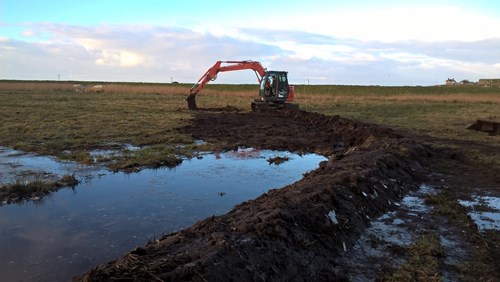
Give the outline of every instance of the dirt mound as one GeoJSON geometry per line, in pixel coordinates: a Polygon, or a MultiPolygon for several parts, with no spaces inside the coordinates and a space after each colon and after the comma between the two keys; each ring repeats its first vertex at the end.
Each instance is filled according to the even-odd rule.
{"type": "Polygon", "coordinates": [[[227,105],[223,107],[205,108],[200,108],[196,107],[196,109],[191,109],[201,112],[242,112],[243,110],[239,108],[234,106],[227,105]]]}
{"type": "Polygon", "coordinates": [[[216,113],[206,112],[195,112],[196,117],[192,125],[182,129],[181,132],[191,134],[196,139],[210,140],[224,144],[229,148],[235,148],[239,146],[303,152],[320,152],[328,156],[334,151],[358,145],[371,138],[375,139],[386,138],[401,138],[401,135],[388,128],[357,122],[334,116],[328,116],[296,110],[282,110],[280,111],[273,111],[242,113],[236,112],[220,112],[216,113]]]}
{"type": "Polygon", "coordinates": [[[500,135],[500,122],[491,120],[477,120],[475,123],[468,127],[467,128],[467,129],[479,131],[488,133],[491,135],[500,135]]]}
{"type": "Polygon", "coordinates": [[[321,164],[319,168],[305,175],[303,179],[281,189],[272,190],[256,199],[242,203],[225,215],[205,219],[187,229],[171,234],[132,251],[123,257],[92,269],[78,279],[84,281],[104,281],[122,279],[142,281],[249,281],[254,280],[267,281],[323,281],[339,279],[332,270],[335,265],[335,258],[352,245],[369,222],[391,208],[411,189],[417,189],[416,184],[424,171],[422,167],[433,156],[427,148],[414,142],[387,128],[347,120],[336,116],[332,117],[295,110],[285,110],[277,112],[247,113],[229,112],[216,113],[198,112],[192,125],[180,131],[192,133],[195,139],[214,140],[230,147],[242,146],[308,152],[322,152],[331,158],[321,164]]]}

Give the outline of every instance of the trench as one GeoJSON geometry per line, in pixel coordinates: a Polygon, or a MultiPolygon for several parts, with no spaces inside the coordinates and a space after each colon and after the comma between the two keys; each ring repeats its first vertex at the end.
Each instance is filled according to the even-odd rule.
{"type": "Polygon", "coordinates": [[[18,204],[0,206],[0,281],[23,280],[66,281],[88,269],[126,253],[135,247],[186,227],[206,217],[224,214],[240,203],[255,198],[271,189],[283,187],[301,179],[303,174],[316,168],[326,158],[313,154],[300,155],[288,152],[267,150],[241,149],[218,154],[202,154],[197,158],[186,160],[173,169],[146,169],[134,174],[113,173],[98,167],[81,166],[70,162],[62,163],[50,157],[27,154],[1,147],[0,162],[2,169],[1,182],[5,183],[27,175],[36,175],[49,178],[57,174],[72,173],[82,182],[73,189],[62,189],[48,197],[18,204]],[[274,157],[289,159],[279,165],[272,164],[267,160],[274,157]]]}

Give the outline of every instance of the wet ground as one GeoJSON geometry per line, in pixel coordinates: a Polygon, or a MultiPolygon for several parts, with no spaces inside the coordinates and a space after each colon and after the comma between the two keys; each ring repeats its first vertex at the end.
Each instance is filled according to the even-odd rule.
{"type": "Polygon", "coordinates": [[[469,215],[475,223],[480,231],[493,230],[500,230],[500,197],[496,196],[487,195],[481,196],[473,194],[470,200],[459,200],[460,204],[469,208],[469,215]]]}
{"type": "MultiPolygon", "coordinates": [[[[464,230],[446,224],[446,218],[438,216],[433,213],[434,207],[426,203],[425,196],[442,192],[442,188],[422,185],[419,189],[411,192],[403,198],[401,202],[396,203],[397,208],[384,214],[372,222],[370,227],[365,230],[352,248],[346,248],[343,255],[338,258],[336,267],[337,275],[346,277],[350,281],[374,281],[380,278],[381,273],[386,267],[397,268],[408,261],[403,250],[408,249],[420,237],[435,233],[439,237],[440,245],[443,249],[444,257],[441,262],[441,281],[463,281],[459,268],[471,259],[469,252],[471,245],[465,238],[464,230]],[[437,222],[441,226],[436,226],[437,222]]],[[[474,201],[458,201],[463,205],[471,207],[480,203],[488,202],[489,212],[480,212],[472,209],[470,215],[480,231],[488,230],[492,232],[500,231],[499,219],[500,213],[500,199],[496,197],[474,197],[474,201]]]]}
{"type": "MultiPolygon", "coordinates": [[[[91,267],[124,254],[137,246],[141,246],[149,240],[153,241],[166,233],[177,231],[209,216],[224,214],[237,204],[256,197],[270,189],[278,188],[285,183],[292,183],[300,179],[303,173],[316,168],[326,158],[311,154],[300,156],[292,153],[265,150],[243,149],[217,154],[202,154],[192,160],[184,160],[182,164],[173,169],[144,170],[131,174],[109,172],[99,167],[88,167],[69,162],[59,162],[53,158],[24,153],[3,148],[0,163],[2,167],[2,181],[18,181],[20,177],[26,181],[31,176],[47,179],[61,174],[74,173],[82,183],[71,189],[62,189],[48,197],[29,200],[21,204],[11,204],[0,207],[0,281],[65,281],[91,267]],[[270,164],[267,159],[280,156],[289,160],[279,165],[270,164]]],[[[112,151],[99,151],[92,154],[112,154],[112,151]]]]}
{"type": "MultiPolygon", "coordinates": [[[[457,225],[447,217],[438,214],[436,207],[423,204],[423,198],[430,191],[421,187],[436,187],[451,194],[451,201],[459,196],[464,199],[474,191],[487,191],[498,196],[500,180],[496,171],[467,161],[459,150],[435,149],[427,145],[428,137],[410,136],[385,127],[350,121],[337,116],[329,117],[318,114],[287,110],[278,112],[249,113],[201,111],[197,113],[193,125],[179,130],[194,137],[220,142],[228,147],[247,146],[306,152],[318,152],[330,157],[317,169],[309,173],[300,181],[237,206],[230,212],[221,216],[208,218],[186,229],[165,236],[154,242],[88,272],[79,279],[86,281],[104,281],[108,279],[120,279],[176,281],[294,281],[371,280],[381,278],[387,269],[395,269],[409,261],[407,254],[417,237],[430,233],[437,236],[438,251],[431,251],[430,255],[435,263],[429,276],[420,279],[435,279],[452,280],[465,277],[463,263],[474,265],[476,250],[485,249],[477,236],[474,225],[457,225]],[[374,261],[357,260],[365,254],[374,261]],[[366,240],[372,241],[373,249],[366,248],[366,240]],[[350,263],[358,263],[358,268],[354,270],[350,263]]],[[[498,247],[498,231],[493,231],[489,237],[483,237],[491,252],[484,254],[485,268],[475,272],[480,279],[495,280],[498,276],[494,262],[498,247]]],[[[467,144],[486,151],[491,150],[486,144],[467,144]]],[[[416,268],[415,275],[420,275],[421,269],[416,268]]]]}
{"type": "MultiPolygon", "coordinates": [[[[360,281],[380,279],[399,267],[415,265],[408,254],[418,240],[430,234],[436,238],[439,247],[417,257],[419,263],[427,256],[431,256],[430,276],[421,276],[424,269],[408,269],[415,272],[411,280],[475,280],[496,281],[500,279],[500,271],[496,263],[500,258],[499,233],[497,229],[481,230],[476,223],[453,218],[452,214],[483,212],[480,218],[489,212],[496,212],[495,201],[485,197],[497,198],[500,193],[500,175],[498,169],[467,158],[467,149],[471,147],[485,153],[493,149],[485,143],[453,143],[455,149],[429,146],[430,137],[411,135],[385,127],[357,122],[338,117],[293,110],[245,113],[228,109],[195,112],[193,124],[178,131],[221,146],[223,150],[246,147],[320,154],[328,157],[318,168],[306,174],[298,181],[239,204],[226,213],[201,220],[189,227],[163,236],[110,261],[88,271],[76,280],[89,281],[129,280],[140,281],[317,281],[348,280],[360,281]],[[435,203],[425,201],[435,193],[446,196],[436,198],[435,203]],[[451,206],[456,210],[441,210],[451,206]],[[458,199],[466,207],[458,205],[458,199]],[[480,204],[473,203],[477,198],[480,204]],[[439,206],[441,200],[446,204],[439,206]]],[[[441,144],[452,144],[452,140],[441,140],[441,144]]],[[[255,179],[268,177],[260,174],[255,179]]]]}
{"type": "Polygon", "coordinates": [[[71,162],[60,162],[56,160],[56,158],[48,156],[40,156],[23,152],[0,146],[0,185],[4,185],[17,182],[29,182],[38,180],[43,181],[49,181],[57,179],[61,175],[77,173],[79,177],[83,177],[87,175],[91,175],[90,171],[95,170],[94,168],[90,167],[81,166],[71,162]]]}
{"type": "Polygon", "coordinates": [[[373,221],[351,248],[344,248],[344,254],[338,258],[335,270],[338,276],[343,276],[347,277],[349,281],[375,281],[379,276],[381,270],[387,263],[396,268],[405,262],[405,258],[396,256],[392,250],[396,248],[404,248],[409,246],[423,232],[425,232],[422,219],[429,217],[431,208],[424,203],[424,195],[428,193],[436,193],[423,184],[417,191],[412,191],[403,198],[401,202],[395,203],[396,207],[395,209],[382,215],[373,221]],[[371,265],[367,269],[366,265],[371,265]]]}

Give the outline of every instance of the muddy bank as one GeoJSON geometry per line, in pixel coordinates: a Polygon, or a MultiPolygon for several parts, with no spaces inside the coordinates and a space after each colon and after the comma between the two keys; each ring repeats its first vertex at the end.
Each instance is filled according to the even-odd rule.
{"type": "Polygon", "coordinates": [[[327,117],[321,114],[294,110],[283,110],[279,112],[252,112],[248,113],[230,112],[198,112],[193,124],[180,130],[183,133],[191,134],[195,139],[203,139],[209,141],[215,141],[228,149],[240,146],[300,152],[320,152],[327,156],[335,151],[362,144],[370,138],[391,138],[395,139],[402,138],[400,134],[389,128],[352,121],[336,116],[327,117]]]}
{"type": "Polygon", "coordinates": [[[194,138],[215,141],[229,147],[242,146],[308,152],[322,152],[331,159],[321,164],[320,168],[307,174],[302,180],[281,189],[273,190],[256,199],[239,204],[230,212],[222,216],[208,218],[187,229],[168,235],[143,247],[138,247],[125,256],[93,269],[78,279],[85,281],[101,281],[113,279],[120,279],[177,281],[181,280],[198,281],[264,280],[281,281],[285,280],[314,281],[338,279],[334,271],[335,259],[352,246],[370,221],[386,212],[410,190],[415,189],[426,172],[422,167],[433,159],[429,149],[387,128],[350,121],[345,119],[300,111],[282,111],[278,112],[254,113],[225,112],[221,113],[198,112],[194,124],[181,130],[192,134],[194,138]]]}

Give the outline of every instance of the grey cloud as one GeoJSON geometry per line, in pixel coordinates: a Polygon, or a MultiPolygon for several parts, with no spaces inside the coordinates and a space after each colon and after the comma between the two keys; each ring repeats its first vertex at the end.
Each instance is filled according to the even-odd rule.
{"type": "Polygon", "coordinates": [[[426,55],[431,57],[468,62],[475,62],[489,64],[497,62],[500,62],[500,38],[494,38],[490,39],[473,42],[457,41],[423,42],[415,41],[406,41],[390,43],[368,41],[368,42],[357,41],[359,42],[351,41],[350,43],[364,49],[368,49],[377,52],[402,52],[426,55]]]}

